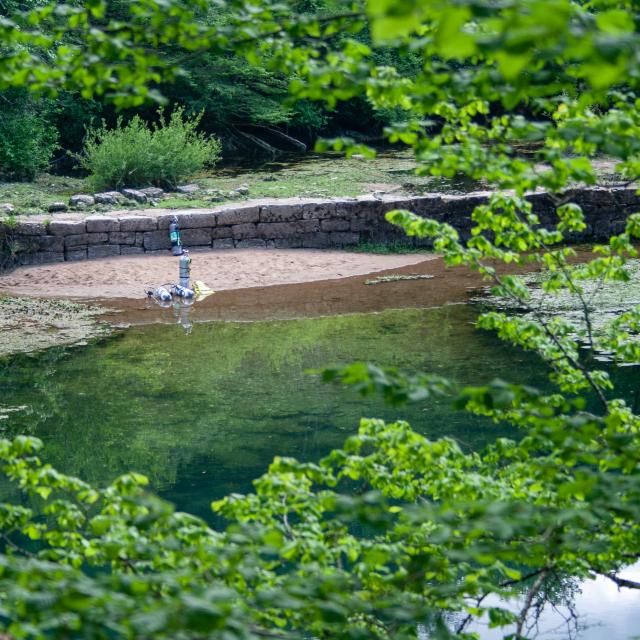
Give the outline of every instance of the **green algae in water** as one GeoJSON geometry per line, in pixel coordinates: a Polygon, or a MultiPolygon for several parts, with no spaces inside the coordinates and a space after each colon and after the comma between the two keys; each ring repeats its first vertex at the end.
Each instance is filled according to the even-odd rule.
{"type": "MultiPolygon", "coordinates": [[[[529,287],[530,297],[529,306],[536,309],[536,313],[524,310],[519,302],[505,297],[492,296],[488,294],[475,300],[476,302],[502,309],[512,313],[519,313],[526,318],[536,319],[536,314],[547,320],[557,317],[565,321],[575,329],[572,335],[579,342],[586,346],[588,342],[588,331],[582,303],[578,294],[567,289],[562,289],[553,293],[546,292],[542,287],[545,277],[545,272],[522,275],[523,280],[529,287]]],[[[619,316],[640,304],[640,260],[628,260],[625,269],[629,279],[624,281],[617,280],[602,282],[596,279],[576,280],[576,284],[581,288],[583,298],[587,307],[593,337],[597,339],[605,333],[607,324],[619,316]]],[[[612,360],[609,354],[600,351],[594,355],[597,360],[608,362],[612,360]]],[[[631,334],[629,340],[640,341],[640,336],[631,334]]]]}
{"type": "Polygon", "coordinates": [[[82,345],[88,340],[108,334],[111,329],[107,324],[97,322],[96,317],[104,313],[107,309],[61,300],[52,300],[6,296],[0,296],[0,359],[16,353],[31,353],[54,346],[65,345],[82,345]]]}

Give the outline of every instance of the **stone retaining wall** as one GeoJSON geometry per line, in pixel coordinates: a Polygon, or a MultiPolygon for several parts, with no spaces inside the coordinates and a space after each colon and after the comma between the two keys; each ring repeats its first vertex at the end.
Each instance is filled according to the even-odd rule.
{"type": "MultiPolygon", "coordinates": [[[[116,212],[77,219],[67,216],[52,216],[48,219],[23,218],[12,224],[0,223],[0,243],[5,264],[36,264],[100,258],[109,256],[164,252],[170,248],[168,229],[171,217],[178,216],[184,247],[222,249],[252,247],[297,248],[324,248],[354,245],[364,241],[383,242],[402,240],[421,246],[429,246],[430,240],[407,239],[402,232],[384,219],[385,212],[395,209],[408,209],[420,215],[449,223],[467,237],[471,227],[470,215],[474,208],[488,200],[489,193],[477,192],[463,195],[432,194],[416,197],[367,196],[348,199],[309,200],[295,199],[222,206],[205,210],[147,210],[135,212],[116,212]]],[[[612,234],[621,232],[629,214],[640,210],[640,199],[635,188],[589,188],[566,194],[583,208],[588,229],[570,239],[575,241],[604,240],[612,234]]],[[[550,226],[556,221],[554,200],[546,193],[536,193],[529,197],[543,225],[550,226]]]]}

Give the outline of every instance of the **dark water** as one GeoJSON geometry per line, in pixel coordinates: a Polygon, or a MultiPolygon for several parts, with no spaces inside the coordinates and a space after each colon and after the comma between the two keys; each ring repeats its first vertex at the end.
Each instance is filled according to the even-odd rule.
{"type": "Polygon", "coordinates": [[[408,420],[418,431],[431,436],[454,435],[467,447],[475,448],[496,437],[498,428],[489,422],[450,411],[446,402],[392,409],[376,398],[363,399],[351,390],[323,384],[305,372],[309,369],[363,359],[412,371],[422,370],[449,376],[463,383],[487,381],[497,376],[535,384],[543,384],[543,368],[531,357],[508,348],[490,335],[473,329],[474,312],[468,306],[455,305],[429,310],[404,310],[337,317],[248,323],[214,322],[195,324],[190,336],[174,325],[151,325],[136,327],[90,346],[69,350],[49,350],[35,357],[20,356],[0,366],[0,405],[28,405],[2,424],[8,433],[28,432],[41,438],[46,442],[45,457],[66,472],[102,484],[131,469],[147,474],[156,490],[182,508],[208,517],[210,501],[232,491],[247,491],[276,454],[316,460],[355,431],[361,416],[408,420]]]}
{"type": "MultiPolygon", "coordinates": [[[[487,421],[451,411],[444,400],[394,409],[375,398],[362,399],[350,389],[325,385],[306,373],[306,369],[361,360],[445,375],[461,383],[478,384],[497,377],[545,387],[545,371],[539,361],[473,328],[474,310],[463,304],[431,309],[409,309],[324,318],[254,322],[197,322],[189,336],[177,325],[162,324],[133,327],[117,335],[79,349],[51,349],[36,356],[20,356],[0,363],[0,406],[27,405],[25,410],[0,423],[6,436],[26,431],[45,440],[44,458],[64,471],[102,485],[125,471],[135,470],[149,475],[154,489],[182,509],[210,518],[210,501],[233,491],[249,492],[252,480],[264,472],[275,454],[316,460],[356,431],[360,416],[408,420],[416,430],[431,437],[454,436],[469,450],[510,432],[487,421]]],[[[577,637],[582,640],[631,637],[640,624],[637,593],[618,594],[612,583],[602,580],[585,583],[576,602],[589,627],[577,637]]],[[[630,396],[638,381],[638,370],[627,368],[617,374],[624,395],[630,396]]],[[[567,638],[557,614],[552,614],[545,628],[558,630],[544,637],[567,638]]],[[[480,625],[481,638],[489,640],[497,636],[480,625]]],[[[6,498],[11,488],[0,484],[0,493],[6,498]]]]}

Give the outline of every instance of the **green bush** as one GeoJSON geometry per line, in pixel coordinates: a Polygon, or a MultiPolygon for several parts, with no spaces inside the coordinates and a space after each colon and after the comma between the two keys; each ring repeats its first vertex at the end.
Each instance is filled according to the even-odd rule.
{"type": "Polygon", "coordinates": [[[152,184],[172,189],[182,180],[207,166],[212,166],[220,156],[220,141],[196,131],[203,114],[184,117],[183,108],[176,108],[168,121],[161,112],[159,122],[150,126],[137,115],[125,126],[120,118],[115,129],[108,129],[104,123],[101,128],[89,130],[82,154],[78,156],[81,166],[91,174],[94,186],[99,189],[146,186],[152,184]]]}
{"type": "Polygon", "coordinates": [[[47,169],[57,145],[57,136],[55,130],[47,121],[41,112],[40,105],[24,92],[7,92],[2,95],[3,101],[0,110],[0,178],[12,180],[33,180],[39,172],[47,169]]]}

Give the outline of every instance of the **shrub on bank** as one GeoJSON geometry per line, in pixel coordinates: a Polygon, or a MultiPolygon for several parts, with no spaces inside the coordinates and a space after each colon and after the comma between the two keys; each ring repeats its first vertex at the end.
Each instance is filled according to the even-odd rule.
{"type": "Polygon", "coordinates": [[[115,129],[108,129],[104,123],[100,128],[89,130],[82,153],[78,158],[81,166],[90,173],[96,189],[103,189],[146,186],[150,184],[172,189],[181,181],[207,166],[212,166],[219,159],[221,146],[218,140],[197,131],[202,114],[184,117],[183,108],[176,108],[168,121],[161,112],[159,122],[150,126],[137,116],[125,125],[120,118],[115,129]]]}

